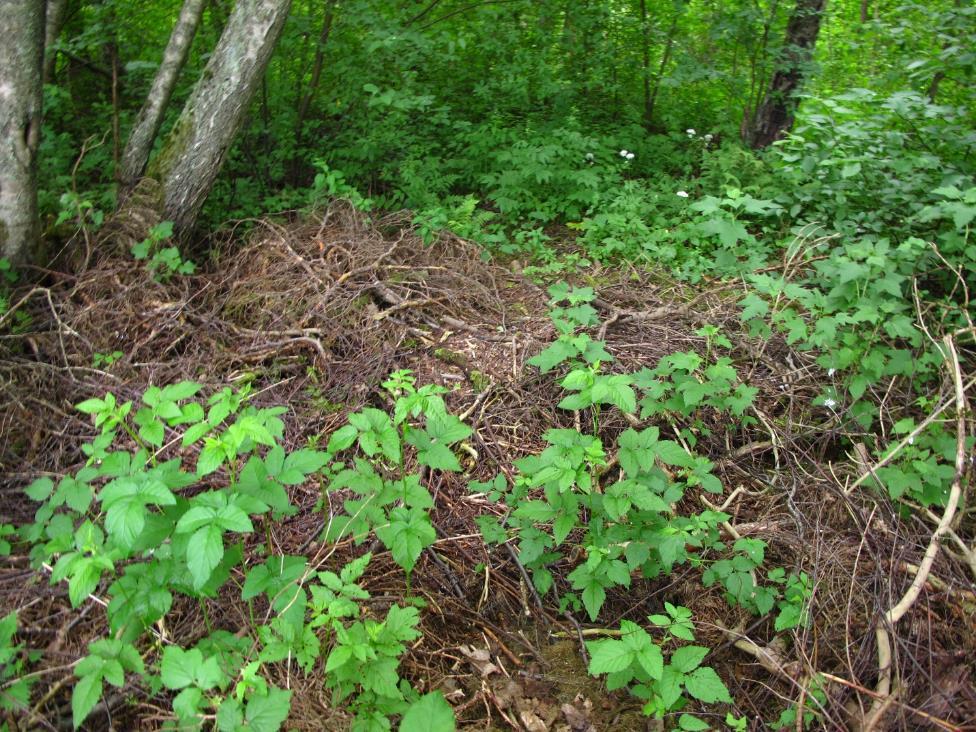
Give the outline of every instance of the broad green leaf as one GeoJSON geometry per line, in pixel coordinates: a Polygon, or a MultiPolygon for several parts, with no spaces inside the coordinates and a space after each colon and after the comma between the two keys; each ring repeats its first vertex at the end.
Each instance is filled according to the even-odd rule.
{"type": "Polygon", "coordinates": [[[709,648],[698,646],[683,646],[675,651],[670,658],[670,664],[683,673],[689,673],[699,667],[704,658],[709,652],[709,648]]]}
{"type": "Polygon", "coordinates": [[[696,732],[711,729],[711,725],[696,717],[686,713],[680,715],[678,722],[680,729],[689,732],[696,732]]]}
{"type": "Polygon", "coordinates": [[[171,645],[164,648],[160,667],[161,681],[166,688],[177,690],[193,684],[197,670],[203,663],[202,653],[198,649],[185,650],[179,646],[171,645]]]}
{"type": "Polygon", "coordinates": [[[425,695],[411,705],[401,720],[400,729],[404,732],[455,732],[455,720],[453,711],[440,692],[435,691],[425,695]]]}
{"type": "Polygon", "coordinates": [[[590,654],[590,662],[588,670],[591,675],[619,672],[629,668],[635,657],[635,653],[621,641],[613,639],[605,639],[585,643],[590,654]]]}
{"type": "Polygon", "coordinates": [[[719,702],[732,703],[727,687],[711,667],[702,667],[696,669],[685,678],[685,687],[689,695],[706,703],[714,703],[719,702]]]}
{"type": "Polygon", "coordinates": [[[187,546],[187,566],[193,578],[194,589],[200,590],[205,584],[223,557],[224,553],[221,529],[213,523],[199,529],[191,536],[187,546]]]}
{"type": "Polygon", "coordinates": [[[101,673],[95,673],[90,675],[83,676],[74,687],[71,700],[73,725],[77,729],[85,719],[101,698],[103,689],[101,673]]]}
{"type": "Polygon", "coordinates": [[[254,732],[277,732],[289,714],[292,691],[270,687],[265,695],[253,694],[248,701],[244,714],[248,729],[254,732]]]}
{"type": "Polygon", "coordinates": [[[38,502],[46,500],[50,496],[54,486],[53,481],[47,477],[43,477],[35,480],[25,489],[25,493],[33,500],[38,502]]]}

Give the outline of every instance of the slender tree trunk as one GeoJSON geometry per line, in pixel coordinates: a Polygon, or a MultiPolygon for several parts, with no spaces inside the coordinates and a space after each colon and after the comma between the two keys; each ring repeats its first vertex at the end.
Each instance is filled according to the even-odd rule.
{"type": "Polygon", "coordinates": [[[68,4],[67,0],[47,0],[46,7],[45,39],[44,43],[43,82],[48,84],[53,76],[57,55],[53,47],[58,40],[63,25],[68,4]]]}
{"type": "Polygon", "coordinates": [[[185,63],[205,5],[207,0],[185,0],[150,90],[129,136],[122,159],[119,176],[124,187],[129,188],[142,176],[179,75],[185,63]]]}
{"type": "Polygon", "coordinates": [[[653,104],[651,98],[650,63],[650,30],[646,4],[646,0],[640,0],[639,6],[641,17],[642,65],[642,75],[644,118],[645,126],[649,127],[652,120],[653,104]]]}
{"type": "Polygon", "coordinates": [[[681,8],[675,7],[675,14],[672,20],[668,33],[665,47],[654,83],[645,108],[645,118],[648,125],[652,123],[657,98],[664,75],[670,62],[681,12],[683,12],[683,5],[681,8]]]}
{"type": "MultiPolygon", "coordinates": [[[[325,50],[332,28],[337,0],[327,0],[322,29],[318,41],[315,52],[310,81],[305,93],[301,100],[297,113],[295,132],[296,132],[296,147],[302,136],[302,126],[316,94],[324,64],[325,50]]],[[[433,2],[418,18],[424,16],[437,2],[433,2]]]]}
{"type": "Polygon", "coordinates": [[[777,140],[792,126],[796,107],[794,96],[803,81],[807,66],[812,59],[826,0],[798,0],[787,26],[783,60],[776,71],[762,103],[757,112],[749,136],[749,143],[756,148],[763,148],[777,140]]]}
{"type": "Polygon", "coordinates": [[[150,174],[162,184],[163,216],[174,223],[175,230],[183,237],[190,232],[218,174],[227,152],[242,123],[250,102],[260,82],[268,61],[280,35],[292,0],[238,0],[218,43],[200,79],[186,103],[158,158],[150,167],[150,174]]]}
{"type": "Polygon", "coordinates": [[[44,48],[45,0],[3,0],[0,18],[0,63],[0,256],[20,264],[38,254],[37,192],[36,187],[36,151],[40,136],[42,104],[42,77],[44,48]]]}

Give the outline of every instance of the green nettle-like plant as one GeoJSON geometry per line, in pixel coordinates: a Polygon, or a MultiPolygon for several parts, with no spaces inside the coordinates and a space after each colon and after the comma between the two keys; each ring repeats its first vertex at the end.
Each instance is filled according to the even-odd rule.
{"type": "MultiPolygon", "coordinates": [[[[686,706],[689,698],[709,704],[732,703],[727,687],[712,667],[700,665],[711,650],[707,646],[683,645],[671,651],[666,661],[663,650],[674,639],[694,641],[691,610],[665,602],[665,614],[649,615],[647,621],[664,634],[659,642],[635,622],[625,620],[620,623],[619,638],[609,638],[586,642],[591,657],[588,670],[591,675],[607,674],[606,684],[609,690],[627,688],[631,694],[645,701],[643,714],[659,719],[686,706]]],[[[711,726],[691,714],[680,714],[677,727],[682,730],[707,730],[711,726]]]]}
{"type": "MultiPolygon", "coordinates": [[[[758,588],[752,578],[763,561],[764,542],[742,539],[734,547],[732,560],[709,560],[705,553],[724,550],[717,528],[729,515],[711,509],[692,516],[679,516],[674,507],[691,487],[721,493],[722,484],[712,472],[713,463],[678,442],[661,438],[659,427],[627,428],[608,450],[598,433],[601,409],[614,408],[633,416],[641,404],[643,417],[661,414],[689,418],[704,406],[741,417],[756,392],[740,384],[728,359],[719,359],[714,366],[701,370],[702,358],[692,352],[664,358],[658,370],[634,375],[601,373],[602,363],[613,361],[603,342],[593,341],[582,329],[598,324],[591,288],[571,288],[564,283],[551,286],[552,319],[559,334],[556,341],[528,362],[546,372],[561,366],[569,372],[559,382],[570,394],[560,401],[558,407],[591,415],[594,434],[585,434],[575,429],[550,429],[543,435],[549,446],[541,453],[515,461],[518,472],[511,487],[501,475],[488,482],[473,481],[468,488],[510,508],[502,521],[490,515],[477,519],[485,540],[498,544],[516,536],[520,562],[531,572],[537,591],[547,594],[556,582],[549,567],[569,556],[585,555],[585,559],[566,576],[573,591],[561,595],[562,607],[584,607],[592,621],[597,619],[611,587],[629,587],[635,572],[648,579],[670,573],[676,565],[687,563],[708,568],[706,585],[721,579],[730,599],[761,615],[770,612],[780,595],[776,585],[758,588]]],[[[727,342],[715,328],[702,330],[710,350],[727,342]]]]}
{"type": "MultiPolygon", "coordinates": [[[[416,640],[417,609],[392,607],[383,623],[359,620],[360,604],[370,596],[357,583],[369,561],[368,553],[336,573],[312,566],[304,556],[272,556],[246,570],[240,597],[249,606],[252,623],[242,638],[218,629],[189,649],[166,643],[162,630],[176,594],[197,599],[206,619],[206,601],[239,576],[245,536],[256,533],[255,524],[294,513],[285,486],[300,484],[330,464],[349,431],[336,435],[326,451],[304,449],[288,452],[282,447],[284,409],[249,406],[250,391],[223,389],[204,402],[195,399],[202,385],[185,382],[145,390],[138,408],[111,395],[79,403],[78,410],[91,415],[99,434],[83,448],[89,464],[57,482],[43,477],[27,487],[28,496],[41,503],[33,523],[20,532],[32,544],[31,561],[50,570],[52,583],[67,581],[70,604],[77,608],[104,585],[110,637],[91,642],[88,655],[76,665],[72,705],[74,726],[80,726],[104,694],[106,684],[122,688],[128,676],[139,678],[151,689],[173,691],[173,711],[178,729],[195,729],[211,718],[222,732],[278,730],[288,714],[291,693],[268,682],[267,665],[295,661],[306,673],[329,646],[326,680],[340,702],[356,691],[357,730],[390,730],[389,714],[431,715],[443,721],[438,730],[454,729],[449,707],[439,694],[420,698],[395,672],[406,641],[416,640]],[[184,464],[188,447],[200,447],[194,470],[184,464]],[[254,602],[260,598],[270,609],[259,624],[254,602]]],[[[416,559],[411,513],[405,530],[393,508],[391,522],[377,527],[406,568],[416,559]]],[[[381,441],[392,452],[390,439],[353,414],[352,421],[365,427],[359,444],[378,449],[381,441]]],[[[422,388],[403,401],[403,418],[439,399],[422,388]]],[[[462,430],[442,412],[430,418],[428,428],[460,435],[462,430]]],[[[441,454],[428,461],[449,468],[457,464],[441,454]]],[[[436,455],[437,447],[415,434],[412,439],[436,455]]],[[[399,383],[413,383],[401,373],[399,383]]]]}
{"type": "Polygon", "coordinates": [[[185,275],[195,273],[196,265],[191,261],[183,259],[177,246],[161,247],[162,243],[172,237],[173,231],[173,222],[164,221],[152,227],[147,238],[133,245],[130,251],[136,260],[147,260],[147,266],[154,279],[160,282],[165,282],[175,274],[185,275]]]}
{"type": "MultiPolygon", "coordinates": [[[[0,711],[9,712],[21,712],[27,709],[31,687],[37,679],[26,674],[28,664],[40,659],[41,651],[27,651],[23,644],[15,643],[14,639],[17,629],[17,612],[12,612],[0,619],[0,711]]],[[[9,554],[9,544],[0,538],[0,557],[9,554]],[[5,545],[7,551],[2,551],[5,545]]],[[[0,536],[9,536],[13,531],[5,531],[8,527],[4,526],[0,528],[0,536]]]]}
{"type": "Polygon", "coordinates": [[[447,389],[432,385],[417,387],[410,371],[394,372],[383,385],[395,402],[392,415],[373,407],[349,415],[349,423],[334,433],[329,442],[328,451],[335,456],[347,451],[350,459],[332,462],[327,469],[329,494],[346,489],[358,497],[343,500],[344,514],[333,517],[326,531],[326,539],[332,542],[351,535],[359,545],[373,532],[409,577],[423,550],[435,541],[436,533],[429,515],[433,500],[427,488],[422,485],[421,469],[461,472],[461,465],[452,447],[471,435],[472,430],[455,416],[448,413],[442,395],[447,389]],[[412,451],[418,468],[411,472],[406,469],[405,449],[412,451]],[[356,444],[357,452],[350,450],[356,444]]]}

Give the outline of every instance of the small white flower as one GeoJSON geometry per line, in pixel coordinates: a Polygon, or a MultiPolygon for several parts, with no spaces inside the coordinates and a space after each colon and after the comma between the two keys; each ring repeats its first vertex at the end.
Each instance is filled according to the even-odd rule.
{"type": "Polygon", "coordinates": [[[693,137],[696,135],[696,131],[692,128],[690,128],[686,130],[686,132],[689,137],[693,137]]]}
{"type": "Polygon", "coordinates": [[[827,373],[828,377],[833,377],[836,372],[836,368],[830,368],[827,373]]]}
{"type": "Polygon", "coordinates": [[[825,399],[823,403],[826,408],[832,409],[836,406],[837,402],[833,399],[831,398],[827,398],[829,399],[825,399]]]}
{"type": "Polygon", "coordinates": [[[908,439],[908,443],[909,445],[913,445],[915,440],[914,436],[913,436],[908,439]]]}
{"type": "Polygon", "coordinates": [[[628,152],[627,156],[626,154],[626,159],[629,160],[633,160],[635,157],[635,153],[631,152],[628,152]]]}
{"type": "Polygon", "coordinates": [[[588,161],[592,162],[594,159],[594,157],[593,153],[586,153],[585,158],[588,161]]]}
{"type": "Polygon", "coordinates": [[[622,149],[619,154],[622,157],[626,158],[629,153],[628,152],[626,149],[622,149]]]}
{"type": "Polygon", "coordinates": [[[684,198],[688,198],[689,194],[685,191],[684,190],[680,190],[675,194],[679,197],[684,198]]]}

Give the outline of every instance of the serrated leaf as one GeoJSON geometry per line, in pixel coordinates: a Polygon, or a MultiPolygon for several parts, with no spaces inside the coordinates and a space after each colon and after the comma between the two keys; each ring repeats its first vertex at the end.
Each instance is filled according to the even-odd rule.
{"type": "Polygon", "coordinates": [[[654,447],[655,453],[661,461],[671,466],[686,467],[692,465],[693,461],[692,457],[676,442],[667,440],[663,440],[656,443],[654,447]]]}
{"type": "Polygon", "coordinates": [[[100,672],[82,677],[74,687],[71,700],[73,725],[77,729],[85,719],[101,698],[103,689],[102,680],[100,672]]]}
{"type": "Polygon", "coordinates": [[[539,354],[529,359],[528,363],[539,368],[542,373],[546,373],[565,361],[577,355],[577,349],[570,344],[562,340],[556,340],[539,354]]]}
{"type": "Polygon", "coordinates": [[[732,703],[727,687],[714,670],[709,667],[702,667],[695,670],[685,678],[685,686],[687,693],[691,696],[706,703],[714,703],[719,702],[732,703]]]}
{"type": "Polygon", "coordinates": [[[441,693],[435,691],[425,695],[411,705],[401,720],[400,729],[404,732],[453,732],[455,728],[455,720],[453,710],[441,693]]]}
{"type": "Polygon", "coordinates": [[[47,477],[43,477],[37,479],[30,484],[25,490],[26,495],[36,502],[44,501],[50,496],[54,486],[53,481],[47,477]]]}
{"type": "Polygon", "coordinates": [[[332,454],[338,453],[350,447],[356,439],[359,433],[356,427],[351,424],[347,424],[333,433],[330,438],[327,447],[327,451],[332,454]]]}
{"type": "Polygon", "coordinates": [[[704,721],[696,717],[686,713],[680,715],[678,722],[679,729],[689,732],[695,732],[712,729],[710,725],[704,721]]]}
{"type": "Polygon", "coordinates": [[[266,695],[252,695],[248,701],[244,714],[248,729],[254,732],[277,732],[290,712],[291,691],[270,687],[266,695]]]}
{"type": "Polygon", "coordinates": [[[592,675],[621,672],[629,668],[635,657],[635,653],[621,641],[612,639],[606,639],[586,643],[590,656],[590,663],[587,671],[592,675]]]}
{"type": "Polygon", "coordinates": [[[683,646],[675,651],[672,655],[669,662],[675,668],[683,673],[689,673],[700,666],[701,663],[709,652],[709,648],[698,646],[683,646]]]}
{"type": "Polygon", "coordinates": [[[204,586],[223,557],[224,553],[221,530],[218,526],[211,524],[197,530],[190,538],[187,544],[187,566],[193,578],[193,586],[197,591],[204,586]]]}

